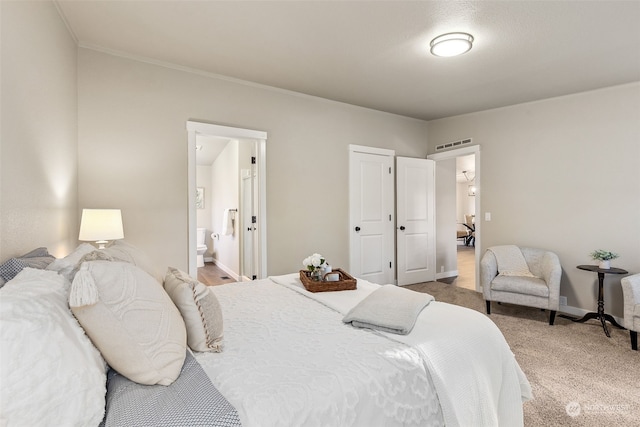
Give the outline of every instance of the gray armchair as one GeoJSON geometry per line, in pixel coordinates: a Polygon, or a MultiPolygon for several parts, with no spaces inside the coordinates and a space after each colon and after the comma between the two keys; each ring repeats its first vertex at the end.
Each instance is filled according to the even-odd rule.
{"type": "Polygon", "coordinates": [[[554,253],[546,250],[531,248],[519,247],[531,273],[538,277],[506,276],[499,276],[497,261],[492,251],[486,251],[480,262],[480,280],[486,305],[487,315],[491,310],[491,301],[509,303],[550,310],[549,325],[553,325],[559,306],[560,283],[562,270],[558,256],[554,253]]]}
{"type": "Polygon", "coordinates": [[[624,305],[624,325],[630,332],[631,348],[637,351],[637,334],[640,329],[640,273],[625,277],[621,281],[623,293],[624,305]]]}

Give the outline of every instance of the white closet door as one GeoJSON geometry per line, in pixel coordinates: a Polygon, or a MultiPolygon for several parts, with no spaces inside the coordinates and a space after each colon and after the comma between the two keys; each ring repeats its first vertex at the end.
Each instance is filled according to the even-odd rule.
{"type": "Polygon", "coordinates": [[[405,285],[435,280],[435,164],[433,160],[397,157],[396,161],[397,169],[397,227],[396,231],[397,245],[397,271],[398,285],[405,285]]]}
{"type": "Polygon", "coordinates": [[[350,272],[353,276],[380,284],[394,283],[394,225],[393,221],[394,201],[393,154],[392,150],[377,150],[373,149],[374,153],[350,151],[350,272]]]}

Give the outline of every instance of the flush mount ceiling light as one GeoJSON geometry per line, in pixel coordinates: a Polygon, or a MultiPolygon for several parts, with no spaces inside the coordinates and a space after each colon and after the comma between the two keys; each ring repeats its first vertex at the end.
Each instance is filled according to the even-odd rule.
{"type": "Polygon", "coordinates": [[[433,55],[443,57],[450,57],[460,55],[466,53],[471,49],[474,39],[472,35],[465,33],[455,32],[441,35],[433,39],[430,44],[431,48],[430,50],[433,55]]]}

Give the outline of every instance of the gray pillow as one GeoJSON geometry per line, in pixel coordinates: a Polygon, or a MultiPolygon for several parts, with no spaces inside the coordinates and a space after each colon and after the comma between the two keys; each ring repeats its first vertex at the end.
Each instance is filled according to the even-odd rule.
{"type": "Polygon", "coordinates": [[[43,247],[40,247],[29,252],[19,257],[11,258],[1,265],[0,266],[0,288],[7,282],[13,279],[24,268],[29,267],[39,269],[44,269],[55,260],[55,257],[49,254],[47,249],[43,247]]]}

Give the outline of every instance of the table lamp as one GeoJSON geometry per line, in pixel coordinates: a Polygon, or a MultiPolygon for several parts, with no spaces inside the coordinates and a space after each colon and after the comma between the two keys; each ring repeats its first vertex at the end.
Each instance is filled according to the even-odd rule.
{"type": "Polygon", "coordinates": [[[97,244],[99,249],[104,249],[106,244],[110,240],[124,239],[122,218],[120,209],[83,209],[79,235],[79,240],[84,241],[93,241],[97,244]]]}

